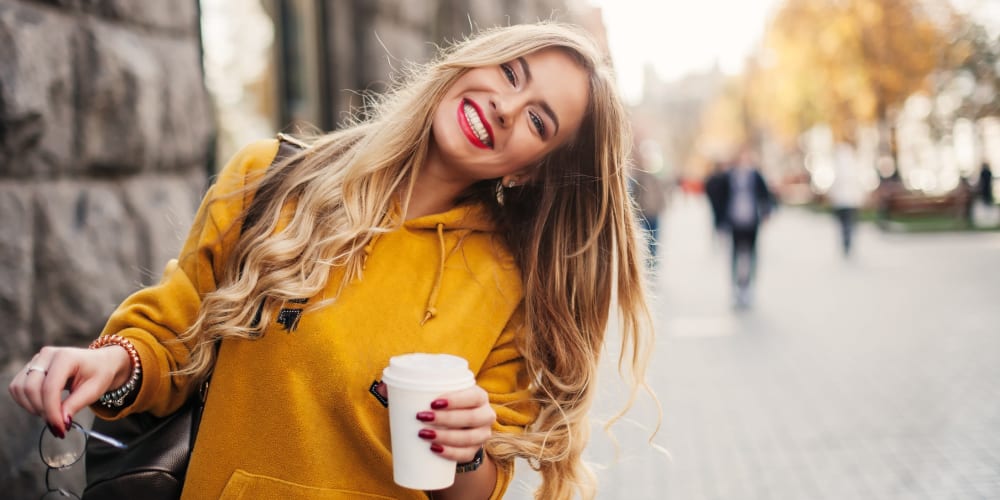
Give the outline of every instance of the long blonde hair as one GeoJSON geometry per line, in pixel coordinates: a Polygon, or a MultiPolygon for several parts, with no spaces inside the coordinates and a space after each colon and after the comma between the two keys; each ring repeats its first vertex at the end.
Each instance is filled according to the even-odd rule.
{"type": "Polygon", "coordinates": [[[593,496],[595,480],[580,458],[589,436],[588,414],[595,394],[598,363],[613,304],[617,305],[623,335],[619,366],[629,368],[632,401],[643,384],[652,333],[641,284],[643,257],[626,183],[631,140],[623,106],[617,95],[608,63],[592,40],[575,27],[550,22],[490,29],[445,49],[435,61],[412,69],[402,83],[372,104],[366,120],[316,139],[308,150],[271,168],[254,190],[258,193],[247,212],[254,222],[240,235],[215,291],[205,295],[196,324],[179,339],[195,347],[182,373],[197,379],[206,377],[214,358],[213,341],[227,337],[256,338],[272,320],[274,306],[291,299],[313,296],[324,288],[334,268],[345,269],[341,284],[360,276],[364,248],[377,234],[394,229],[386,216],[398,192],[407,199],[430,142],[432,114],[451,84],[470,68],[497,65],[546,48],[560,48],[576,60],[589,76],[590,98],[586,116],[575,137],[543,160],[535,183],[505,190],[501,204],[496,194],[497,179],[471,185],[464,198],[474,199],[490,207],[522,271],[524,290],[524,330],[520,346],[540,412],[534,424],[521,434],[496,434],[487,445],[490,455],[501,462],[523,457],[543,475],[537,498],[567,499],[577,490],[585,497],[593,496]],[[292,215],[281,210],[292,201],[298,206],[292,215]]]}

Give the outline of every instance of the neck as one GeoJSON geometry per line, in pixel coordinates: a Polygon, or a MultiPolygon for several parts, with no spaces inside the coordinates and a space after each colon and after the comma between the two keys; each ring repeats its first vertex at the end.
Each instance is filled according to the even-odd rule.
{"type": "Polygon", "coordinates": [[[406,208],[406,220],[412,219],[432,214],[444,212],[454,207],[456,198],[471,184],[465,180],[459,180],[444,174],[430,155],[415,181],[409,204],[406,208]]]}

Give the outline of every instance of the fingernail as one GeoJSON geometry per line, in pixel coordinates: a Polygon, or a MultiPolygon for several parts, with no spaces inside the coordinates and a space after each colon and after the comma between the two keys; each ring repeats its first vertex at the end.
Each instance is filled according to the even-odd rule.
{"type": "Polygon", "coordinates": [[[435,416],[433,412],[429,411],[422,411],[417,413],[416,418],[421,421],[425,422],[429,422],[434,421],[435,416]]]}
{"type": "Polygon", "coordinates": [[[431,408],[437,410],[447,408],[448,404],[448,401],[444,399],[436,399],[438,400],[434,400],[431,404],[431,408]]]}
{"type": "Polygon", "coordinates": [[[56,428],[50,424],[48,424],[48,428],[51,433],[56,437],[61,439],[65,438],[65,433],[61,430],[56,428]]]}
{"type": "Polygon", "coordinates": [[[67,431],[72,425],[72,420],[71,416],[67,414],[65,417],[64,421],[67,431]]]}
{"type": "Polygon", "coordinates": [[[430,450],[435,453],[442,453],[444,450],[442,445],[436,443],[432,443],[430,446],[430,450]]]}
{"type": "Polygon", "coordinates": [[[436,437],[436,433],[434,430],[428,429],[421,429],[418,433],[418,437],[425,439],[435,439],[436,437]]]}

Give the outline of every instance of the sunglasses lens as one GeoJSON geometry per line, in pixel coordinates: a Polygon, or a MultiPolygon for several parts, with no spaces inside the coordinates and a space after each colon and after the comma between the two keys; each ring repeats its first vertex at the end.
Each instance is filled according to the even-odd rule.
{"type": "Polygon", "coordinates": [[[79,424],[74,423],[67,431],[65,438],[61,439],[54,436],[47,429],[43,430],[40,440],[39,448],[41,457],[45,464],[53,468],[63,468],[73,465],[83,456],[85,450],[87,438],[79,424]]]}

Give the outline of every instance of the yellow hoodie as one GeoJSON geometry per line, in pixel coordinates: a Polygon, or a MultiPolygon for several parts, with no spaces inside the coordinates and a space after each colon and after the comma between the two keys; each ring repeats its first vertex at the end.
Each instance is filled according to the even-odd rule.
{"type": "MultiPolygon", "coordinates": [[[[332,305],[302,313],[305,303],[286,303],[260,340],[226,339],[221,346],[206,407],[184,487],[183,499],[317,499],[426,498],[426,493],[398,487],[392,480],[388,412],[370,390],[391,356],[409,352],[449,353],[466,358],[498,415],[495,432],[518,432],[535,419],[536,409],[529,401],[524,361],[515,347],[522,295],[519,270],[481,206],[461,206],[444,213],[409,220],[398,230],[382,235],[369,247],[363,278],[350,283],[332,305]]],[[[176,410],[192,392],[188,379],[168,374],[188,360],[187,346],[161,343],[182,333],[196,319],[202,296],[213,290],[236,236],[225,232],[237,220],[248,200],[227,196],[267,169],[278,149],[278,141],[270,140],[247,145],[224,168],[200,207],[210,215],[191,229],[180,259],[169,264],[160,283],[132,294],[111,317],[102,335],[116,333],[132,340],[140,355],[145,376],[134,403],[116,412],[94,407],[103,418],[116,418],[145,410],[161,416],[176,410]]],[[[501,464],[493,498],[501,498],[510,480],[513,464],[501,464]]],[[[324,296],[334,296],[341,273],[334,272],[324,296]]],[[[304,302],[320,301],[320,296],[302,298],[304,302]]]]}

